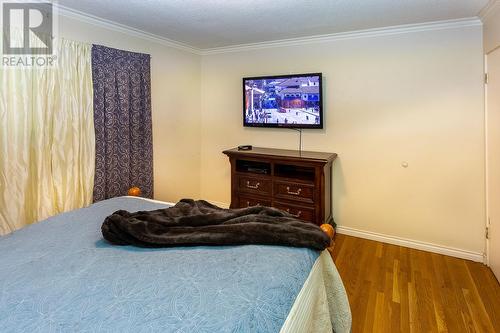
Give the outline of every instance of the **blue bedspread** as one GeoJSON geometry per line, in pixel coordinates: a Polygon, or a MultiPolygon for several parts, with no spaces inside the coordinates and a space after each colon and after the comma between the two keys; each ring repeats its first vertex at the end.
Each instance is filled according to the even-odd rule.
{"type": "Polygon", "coordinates": [[[0,237],[0,332],[234,332],[279,332],[319,253],[309,249],[272,246],[186,247],[155,249],[144,249],[109,245],[102,238],[100,227],[105,217],[118,209],[133,211],[163,208],[164,204],[149,202],[141,199],[124,197],[104,201],[83,209],[59,215],[4,237],[0,237]]]}

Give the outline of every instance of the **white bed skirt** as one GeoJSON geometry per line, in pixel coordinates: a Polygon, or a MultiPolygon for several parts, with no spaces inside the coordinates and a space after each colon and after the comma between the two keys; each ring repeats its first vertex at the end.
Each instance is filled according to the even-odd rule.
{"type": "Polygon", "coordinates": [[[352,318],[349,304],[345,289],[339,274],[328,251],[324,250],[316,261],[304,285],[299,293],[283,326],[280,333],[303,333],[307,332],[322,333],[332,333],[330,332],[342,333],[351,331],[352,318]]]}

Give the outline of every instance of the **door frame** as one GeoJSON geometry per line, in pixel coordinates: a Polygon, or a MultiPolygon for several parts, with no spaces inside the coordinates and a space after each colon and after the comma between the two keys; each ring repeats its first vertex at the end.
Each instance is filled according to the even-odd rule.
{"type": "MultiPolygon", "coordinates": [[[[488,165],[489,157],[489,143],[488,136],[489,138],[488,125],[489,114],[488,105],[488,84],[486,78],[488,74],[488,56],[495,52],[500,52],[500,45],[484,54],[484,71],[485,75],[484,86],[484,108],[485,112],[484,116],[485,130],[485,136],[484,140],[485,144],[485,189],[486,193],[485,197],[486,211],[485,228],[485,232],[489,229],[491,225],[489,207],[489,163],[488,165]]],[[[485,236],[485,258],[484,262],[489,268],[490,264],[490,243],[489,238],[485,236]]]]}
{"type": "MultiPolygon", "coordinates": [[[[489,211],[489,143],[488,136],[489,138],[488,125],[488,86],[487,82],[488,68],[488,57],[491,52],[489,52],[484,54],[484,121],[484,128],[485,158],[485,207],[486,214],[485,223],[485,232],[488,230],[490,224],[489,211]]],[[[490,248],[489,239],[485,233],[485,257],[484,263],[489,267],[490,265],[490,248]]]]}

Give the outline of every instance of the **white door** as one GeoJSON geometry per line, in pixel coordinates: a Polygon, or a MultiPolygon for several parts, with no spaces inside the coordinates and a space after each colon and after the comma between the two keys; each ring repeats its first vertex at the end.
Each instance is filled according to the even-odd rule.
{"type": "Polygon", "coordinates": [[[488,259],[489,265],[497,278],[500,282],[500,48],[487,55],[487,70],[488,74],[487,93],[486,101],[487,105],[487,159],[488,181],[488,218],[489,216],[488,259]]]}

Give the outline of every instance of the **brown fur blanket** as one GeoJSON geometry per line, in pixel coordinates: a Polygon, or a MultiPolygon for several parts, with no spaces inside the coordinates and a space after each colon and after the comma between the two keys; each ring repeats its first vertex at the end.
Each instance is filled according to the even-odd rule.
{"type": "Polygon", "coordinates": [[[121,210],[114,213],[106,218],[102,226],[102,233],[107,242],[118,245],[132,245],[142,247],[160,247],[206,245],[230,245],[253,244],[280,245],[298,247],[308,247],[319,250],[323,250],[330,245],[330,239],[318,226],[295,219],[290,214],[273,208],[259,206],[237,209],[223,209],[202,200],[196,201],[189,199],[183,199],[173,207],[151,211],[141,211],[134,213],[121,210]]]}

